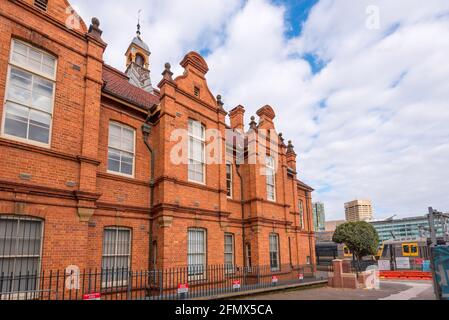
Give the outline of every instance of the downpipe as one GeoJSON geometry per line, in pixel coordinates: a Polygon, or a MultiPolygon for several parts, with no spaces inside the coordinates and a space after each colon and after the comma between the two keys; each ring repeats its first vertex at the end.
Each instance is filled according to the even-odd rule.
{"type": "Polygon", "coordinates": [[[149,137],[151,134],[152,126],[147,118],[147,120],[142,126],[143,139],[145,144],[147,148],[150,153],[151,162],[150,167],[151,167],[150,178],[150,219],[149,242],[149,255],[148,266],[150,271],[155,267],[153,261],[153,216],[152,218],[154,203],[154,180],[155,172],[154,174],[155,162],[155,155],[154,151],[149,142],[149,137]]]}

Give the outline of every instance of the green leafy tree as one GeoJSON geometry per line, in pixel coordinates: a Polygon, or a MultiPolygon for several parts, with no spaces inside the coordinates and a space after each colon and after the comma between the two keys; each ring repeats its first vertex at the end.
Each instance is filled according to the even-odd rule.
{"type": "Polygon", "coordinates": [[[379,237],[377,232],[373,226],[366,222],[363,221],[359,222],[350,222],[340,225],[336,230],[333,236],[333,242],[340,244],[345,244],[353,254],[357,261],[358,266],[360,270],[360,262],[364,256],[376,255],[379,243],[379,237]]]}

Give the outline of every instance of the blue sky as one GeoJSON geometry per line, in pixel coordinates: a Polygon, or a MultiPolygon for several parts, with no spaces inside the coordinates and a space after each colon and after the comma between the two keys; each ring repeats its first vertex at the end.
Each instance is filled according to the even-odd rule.
{"type": "Polygon", "coordinates": [[[449,212],[449,171],[446,166],[449,161],[449,65],[446,60],[449,50],[449,0],[346,0],[342,1],[328,0],[147,0],[71,0],[87,23],[93,15],[100,18],[104,39],[108,44],[105,61],[124,70],[124,52],[134,35],[138,9],[142,8],[142,35],[152,51],[151,66],[153,83],[157,85],[165,62],[170,62],[178,75],[183,71],[178,64],[189,50],[195,50],[205,55],[210,68],[207,78],[213,94],[222,94],[227,110],[239,104],[246,107],[246,122],[262,105],[271,104],[277,112],[276,125],[286,138],[293,140],[299,157],[298,167],[300,178],[315,188],[314,200],[325,202],[328,219],[344,218],[344,202],[360,197],[374,201],[376,217],[425,215],[428,205],[449,212]]]}
{"type": "Polygon", "coordinates": [[[310,11],[315,4],[317,4],[318,0],[273,0],[272,3],[276,5],[280,5],[286,7],[285,22],[288,26],[288,31],[285,33],[287,38],[295,37],[301,34],[302,28],[303,23],[307,20],[310,11]]]}

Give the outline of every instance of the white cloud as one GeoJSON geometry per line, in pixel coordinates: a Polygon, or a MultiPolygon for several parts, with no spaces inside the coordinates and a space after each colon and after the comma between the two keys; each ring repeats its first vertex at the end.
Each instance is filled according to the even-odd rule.
{"type": "Polygon", "coordinates": [[[286,40],[285,6],[274,5],[267,0],[200,1],[162,0],[142,1],[76,1],[84,17],[100,15],[105,39],[109,44],[105,60],[120,68],[126,48],[134,34],[138,7],[144,10],[142,33],[152,51],[153,82],[157,83],[164,62],[169,61],[175,66],[189,50],[210,49],[208,79],[214,94],[223,94],[228,110],[239,103],[247,108],[247,119],[266,103],[272,105],[277,111],[277,125],[287,139],[292,139],[300,156],[299,167],[301,179],[317,188],[315,199],[325,202],[330,219],[343,217],[343,203],[356,197],[373,199],[379,216],[425,214],[427,206],[432,205],[442,210],[449,210],[449,171],[446,167],[449,159],[449,62],[449,2],[445,0],[429,0],[425,2],[414,0],[350,0],[342,1],[322,0],[314,7],[299,37],[286,40]],[[367,5],[378,5],[380,12],[380,30],[366,29],[367,5]],[[312,74],[309,64],[299,57],[308,52],[327,63],[319,74],[312,74]],[[135,10],[130,13],[130,3],[135,10]]]}

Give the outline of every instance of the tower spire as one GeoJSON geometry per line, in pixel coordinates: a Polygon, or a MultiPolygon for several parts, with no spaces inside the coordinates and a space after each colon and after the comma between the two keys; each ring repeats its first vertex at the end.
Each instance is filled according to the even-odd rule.
{"type": "Polygon", "coordinates": [[[136,36],[134,37],[125,54],[126,58],[126,73],[129,78],[129,82],[138,87],[144,90],[149,92],[153,92],[151,81],[150,72],[150,57],[151,53],[149,47],[143,40],[141,36],[141,15],[142,9],[139,9],[137,16],[137,25],[136,36]]]}
{"type": "Polygon", "coordinates": [[[140,16],[142,9],[139,9],[138,12],[138,20],[137,29],[136,33],[139,38],[141,34],[140,27],[141,29],[140,20],[140,16]]]}

